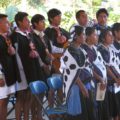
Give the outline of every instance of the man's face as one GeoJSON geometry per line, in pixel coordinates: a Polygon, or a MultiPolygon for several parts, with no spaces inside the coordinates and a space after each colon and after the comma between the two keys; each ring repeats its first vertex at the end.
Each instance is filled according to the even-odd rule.
{"type": "Polygon", "coordinates": [[[37,30],[42,31],[45,29],[45,20],[41,20],[37,23],[35,23],[35,26],[37,30]]]}
{"type": "Polygon", "coordinates": [[[3,17],[5,18],[1,18],[0,21],[0,28],[3,33],[5,33],[9,31],[10,25],[9,21],[8,21],[7,17],[3,17]]]}
{"type": "Polygon", "coordinates": [[[107,24],[107,20],[108,18],[107,14],[103,12],[102,14],[101,12],[97,18],[98,23],[103,26],[107,24]]]}
{"type": "Polygon", "coordinates": [[[80,25],[84,27],[85,26],[87,26],[88,21],[88,17],[86,12],[81,12],[79,16],[79,18],[77,18],[77,20],[80,25]]]}
{"type": "Polygon", "coordinates": [[[61,21],[61,15],[59,15],[55,16],[55,17],[51,19],[51,24],[58,26],[60,25],[61,21]]]}
{"type": "Polygon", "coordinates": [[[23,18],[23,21],[19,21],[19,26],[23,28],[24,29],[29,30],[30,28],[30,22],[27,16],[23,18]]]}

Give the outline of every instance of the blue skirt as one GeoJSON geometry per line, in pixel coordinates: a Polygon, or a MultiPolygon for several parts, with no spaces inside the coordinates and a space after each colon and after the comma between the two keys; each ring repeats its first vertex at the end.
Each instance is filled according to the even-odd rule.
{"type": "Polygon", "coordinates": [[[82,112],[81,104],[80,95],[80,90],[78,85],[74,84],[71,88],[70,93],[70,95],[67,101],[67,112],[68,114],[73,116],[80,115],[82,112]]]}

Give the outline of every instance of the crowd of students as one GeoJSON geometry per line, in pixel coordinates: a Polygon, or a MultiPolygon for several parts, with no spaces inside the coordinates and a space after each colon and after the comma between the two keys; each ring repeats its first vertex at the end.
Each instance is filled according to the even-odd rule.
{"type": "MultiPolygon", "coordinates": [[[[64,93],[66,97],[67,111],[67,115],[66,120],[120,120],[120,92],[119,88],[120,84],[120,22],[115,23],[111,26],[107,26],[107,20],[109,16],[108,11],[104,8],[99,9],[96,14],[96,21],[92,22],[89,22],[88,16],[85,10],[80,10],[76,12],[76,19],[77,23],[71,26],[70,30],[66,31],[61,25],[60,27],[61,19],[61,11],[57,9],[53,8],[47,12],[49,25],[46,29],[45,26],[45,18],[42,14],[37,14],[32,17],[30,22],[28,18],[28,14],[24,12],[18,12],[15,16],[14,20],[17,26],[12,28],[5,14],[0,14],[0,120],[7,120],[7,107],[9,98],[11,94],[15,94],[16,99],[15,110],[15,114],[16,120],[20,120],[23,113],[24,120],[29,120],[29,110],[31,110],[32,120],[43,120],[41,113],[42,109],[36,99],[31,93],[29,87],[29,83],[38,80],[43,80],[47,85],[47,78],[57,73],[62,75],[63,81],[63,89],[58,90],[58,95],[62,104],[63,98],[64,93]],[[97,88],[100,84],[100,90],[105,92],[105,97],[101,100],[96,99],[97,88]]],[[[49,104],[52,108],[53,105],[54,91],[49,89],[48,98],[49,104]]],[[[41,96],[41,101],[44,96],[45,95],[41,96]]]]}

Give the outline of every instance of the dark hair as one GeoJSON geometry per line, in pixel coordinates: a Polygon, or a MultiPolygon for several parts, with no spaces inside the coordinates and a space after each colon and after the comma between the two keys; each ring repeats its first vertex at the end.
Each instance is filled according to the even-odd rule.
{"type": "Polygon", "coordinates": [[[6,14],[0,14],[0,19],[8,17],[6,14]]]}
{"type": "Polygon", "coordinates": [[[87,27],[85,31],[86,36],[90,36],[94,31],[95,33],[95,28],[93,27],[87,27]]]}
{"type": "Polygon", "coordinates": [[[111,29],[110,27],[106,29],[104,29],[102,30],[99,36],[99,40],[97,40],[101,43],[103,43],[105,40],[105,38],[109,31],[110,33],[111,29]]]}
{"type": "Polygon", "coordinates": [[[51,9],[50,9],[47,14],[48,16],[48,20],[51,24],[51,20],[49,19],[52,19],[56,16],[61,14],[61,11],[55,8],[51,9]]]}
{"type": "Polygon", "coordinates": [[[19,25],[19,21],[21,21],[22,22],[24,18],[25,17],[29,15],[25,12],[18,12],[15,16],[15,21],[18,27],[19,25]]]}
{"type": "Polygon", "coordinates": [[[79,18],[80,14],[81,13],[85,13],[85,11],[84,10],[80,10],[76,12],[76,19],[79,18]]]}
{"type": "Polygon", "coordinates": [[[96,18],[98,18],[98,17],[101,13],[105,13],[108,17],[109,16],[108,11],[104,8],[99,9],[96,13],[96,18]]]}
{"type": "Polygon", "coordinates": [[[112,27],[112,32],[115,37],[115,31],[117,31],[117,33],[120,29],[120,23],[114,23],[112,27]]]}
{"type": "Polygon", "coordinates": [[[45,20],[45,17],[44,16],[40,14],[37,14],[33,16],[31,20],[31,22],[34,29],[35,27],[35,23],[39,23],[39,21],[45,20]]]}
{"type": "Polygon", "coordinates": [[[75,26],[75,30],[71,33],[74,34],[73,37],[73,41],[77,39],[77,36],[79,36],[83,33],[84,29],[83,27],[79,26],[75,26]]]}

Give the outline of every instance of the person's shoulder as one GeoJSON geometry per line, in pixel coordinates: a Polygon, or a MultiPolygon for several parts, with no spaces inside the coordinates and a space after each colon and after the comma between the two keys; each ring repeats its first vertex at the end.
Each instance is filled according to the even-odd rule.
{"type": "Polygon", "coordinates": [[[87,50],[88,48],[89,47],[85,44],[82,44],[81,47],[82,49],[87,50]]]}
{"type": "Polygon", "coordinates": [[[0,39],[4,39],[5,38],[1,35],[0,34],[0,39]]]}
{"type": "Polygon", "coordinates": [[[45,30],[46,32],[46,30],[50,30],[51,28],[48,26],[45,30]]]}
{"type": "Polygon", "coordinates": [[[1,34],[0,37],[0,43],[4,41],[5,39],[1,34]]]}
{"type": "Polygon", "coordinates": [[[60,30],[63,32],[67,32],[68,34],[68,31],[64,28],[60,27],[60,30]]]}
{"type": "Polygon", "coordinates": [[[18,33],[14,31],[14,32],[11,33],[10,38],[17,38],[15,37],[19,34],[18,33]]]}
{"type": "Polygon", "coordinates": [[[48,26],[45,30],[44,32],[48,32],[52,30],[52,27],[48,26]]]}
{"type": "Polygon", "coordinates": [[[99,28],[100,30],[100,25],[98,24],[94,24],[94,26],[93,27],[98,30],[99,28]]]}
{"type": "Polygon", "coordinates": [[[100,49],[104,49],[103,45],[101,44],[100,43],[97,47],[98,51],[100,49]]]}
{"type": "Polygon", "coordinates": [[[51,34],[55,34],[56,30],[53,28],[49,26],[49,27],[46,28],[44,32],[47,36],[51,36],[51,34]]]}
{"type": "Polygon", "coordinates": [[[76,26],[80,26],[78,24],[74,24],[70,27],[69,32],[72,33],[74,31],[76,26]]]}

